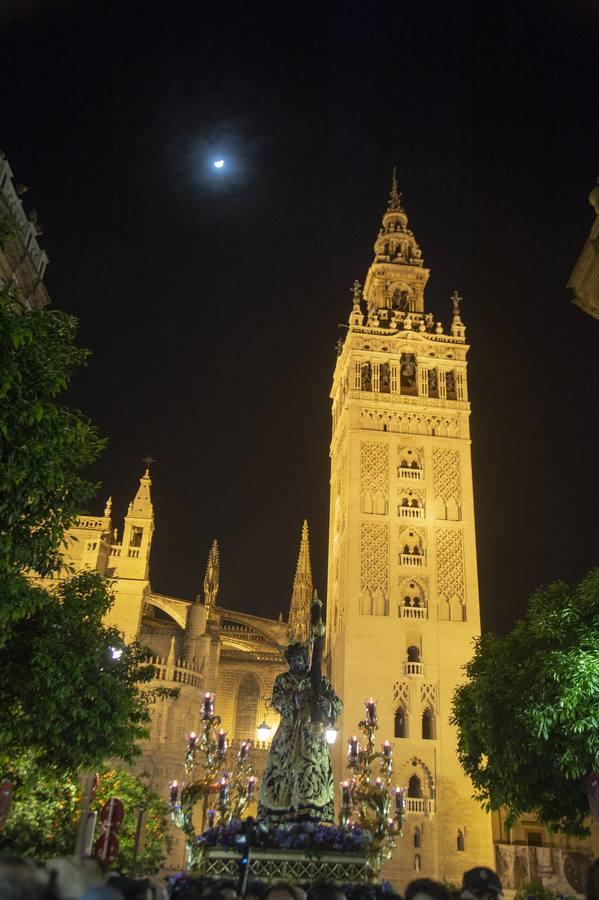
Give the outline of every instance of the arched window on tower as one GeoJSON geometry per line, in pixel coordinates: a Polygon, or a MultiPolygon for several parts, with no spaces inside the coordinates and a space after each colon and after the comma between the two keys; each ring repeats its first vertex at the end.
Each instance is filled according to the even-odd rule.
{"type": "Polygon", "coordinates": [[[257,719],[260,694],[260,687],[257,679],[253,674],[248,674],[242,680],[237,691],[237,699],[235,729],[235,737],[239,740],[256,740],[257,719]]]}
{"type": "Polygon", "coordinates": [[[408,798],[423,798],[422,784],[420,778],[414,773],[410,778],[408,782],[408,798]]]}
{"type": "Polygon", "coordinates": [[[416,826],[414,829],[413,840],[414,847],[418,849],[421,847],[422,838],[420,826],[416,826]]]}
{"type": "Polygon", "coordinates": [[[408,662],[420,662],[420,651],[418,647],[414,645],[412,645],[407,648],[407,658],[408,662]]]}
{"type": "Polygon", "coordinates": [[[418,852],[414,856],[414,871],[416,872],[420,872],[421,870],[421,856],[418,852]]]}
{"type": "Polygon", "coordinates": [[[404,395],[411,395],[416,396],[418,391],[417,369],[416,358],[414,354],[410,353],[402,353],[400,359],[400,392],[404,395]]]}
{"type": "Polygon", "coordinates": [[[446,398],[449,400],[457,400],[457,394],[456,381],[455,374],[453,370],[446,371],[446,398]]]}
{"type": "Polygon", "coordinates": [[[457,850],[461,852],[465,851],[465,840],[463,831],[459,828],[457,836],[457,850]]]}
{"type": "Polygon", "coordinates": [[[408,734],[406,710],[401,706],[399,706],[395,714],[394,725],[394,736],[397,738],[407,738],[408,734]]]}
{"type": "Polygon", "coordinates": [[[433,713],[430,708],[426,708],[422,715],[422,738],[426,740],[433,740],[435,737],[435,725],[433,713]]]}

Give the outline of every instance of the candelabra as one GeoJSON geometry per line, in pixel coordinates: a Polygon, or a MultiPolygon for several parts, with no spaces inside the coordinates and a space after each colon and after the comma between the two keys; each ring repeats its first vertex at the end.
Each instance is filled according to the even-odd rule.
{"type": "Polygon", "coordinates": [[[395,839],[400,834],[405,812],[404,790],[400,788],[391,789],[391,781],[393,769],[391,744],[385,740],[380,751],[375,750],[375,734],[378,729],[378,723],[375,700],[365,701],[365,719],[359,722],[359,729],[365,737],[365,746],[361,745],[357,737],[350,738],[348,742],[348,758],[349,778],[341,784],[341,806],[340,823],[344,828],[353,823],[373,836],[367,851],[368,874],[371,881],[378,877],[382,865],[390,857],[395,846],[395,839]],[[373,774],[373,767],[378,762],[379,774],[373,774]]]}
{"type": "Polygon", "coordinates": [[[257,780],[254,776],[249,754],[250,744],[242,741],[231,772],[224,769],[228,751],[227,734],[220,728],[221,718],[214,714],[214,694],[205,693],[201,720],[202,730],[200,735],[190,734],[184,762],[186,779],[180,789],[177,780],[171,782],[169,788],[169,807],[173,821],[184,832],[187,848],[187,860],[189,871],[201,871],[204,865],[206,849],[205,844],[197,840],[194,820],[195,807],[201,802],[201,832],[218,824],[228,824],[233,817],[240,817],[254,797],[257,780]]]}

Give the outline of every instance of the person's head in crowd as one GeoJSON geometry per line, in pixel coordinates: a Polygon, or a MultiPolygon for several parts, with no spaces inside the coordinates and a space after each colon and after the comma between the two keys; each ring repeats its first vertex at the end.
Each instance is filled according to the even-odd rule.
{"type": "Polygon", "coordinates": [[[0,900],[37,900],[46,896],[46,890],[48,882],[48,874],[45,869],[39,867],[26,858],[5,851],[0,854],[0,900]]]}
{"type": "Polygon", "coordinates": [[[78,859],[74,857],[55,858],[48,862],[47,866],[52,884],[55,897],[59,900],[79,900],[86,890],[93,887],[100,887],[104,885],[104,875],[102,867],[96,859],[90,858],[78,859]]]}
{"type": "Polygon", "coordinates": [[[495,900],[502,896],[502,885],[495,871],[486,867],[476,867],[464,872],[460,896],[461,900],[495,900]]]}
{"type": "Polygon", "coordinates": [[[320,881],[315,883],[309,888],[308,895],[308,900],[347,900],[346,896],[342,887],[333,882],[327,881],[320,881]]]}
{"type": "Polygon", "coordinates": [[[587,900],[599,900],[599,859],[595,859],[588,868],[586,876],[585,893],[587,900]]]}
{"type": "Polygon", "coordinates": [[[294,886],[286,882],[278,882],[268,886],[262,897],[262,900],[299,900],[299,897],[294,886]]]}
{"type": "Polygon", "coordinates": [[[124,896],[121,891],[108,885],[100,885],[89,888],[81,895],[80,900],[124,900],[124,896]]]}
{"type": "Polygon", "coordinates": [[[450,900],[450,896],[446,887],[442,884],[431,879],[424,878],[416,879],[409,883],[405,891],[405,900],[450,900]]]}

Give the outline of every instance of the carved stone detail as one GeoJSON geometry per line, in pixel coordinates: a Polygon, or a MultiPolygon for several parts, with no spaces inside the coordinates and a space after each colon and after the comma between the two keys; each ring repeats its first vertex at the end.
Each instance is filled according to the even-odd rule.
{"type": "Polygon", "coordinates": [[[434,488],[437,518],[456,520],[461,519],[461,511],[462,501],[461,494],[460,461],[459,451],[447,449],[436,448],[433,452],[433,468],[434,488]]]}
{"type": "Polygon", "coordinates": [[[369,441],[360,443],[360,483],[362,512],[377,514],[386,514],[388,510],[389,464],[388,445],[369,441]]]}
{"type": "Polygon", "coordinates": [[[393,687],[393,702],[395,707],[401,706],[406,712],[409,711],[409,685],[407,681],[397,681],[393,687]]]}
{"type": "Polygon", "coordinates": [[[461,529],[439,528],[436,532],[437,582],[441,618],[464,619],[465,593],[463,538],[461,529]],[[450,613],[446,616],[443,605],[450,607],[450,613]]]}
{"type": "Polygon", "coordinates": [[[386,597],[388,596],[389,578],[389,531],[387,523],[369,523],[361,523],[361,588],[362,592],[368,591],[372,594],[379,590],[386,597]]]}
{"type": "Polygon", "coordinates": [[[423,708],[428,708],[435,714],[437,710],[437,688],[435,683],[422,683],[420,686],[420,703],[423,708]]]}

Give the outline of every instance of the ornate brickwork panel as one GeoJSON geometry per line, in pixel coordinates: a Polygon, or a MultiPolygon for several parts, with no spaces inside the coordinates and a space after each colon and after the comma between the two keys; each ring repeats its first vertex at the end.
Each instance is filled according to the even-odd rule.
{"type": "Polygon", "coordinates": [[[409,685],[407,681],[397,681],[393,687],[393,696],[394,706],[402,706],[407,712],[409,708],[409,685]]]}
{"type": "Polygon", "coordinates": [[[459,451],[445,449],[434,449],[433,454],[433,468],[435,496],[439,496],[445,501],[452,500],[461,507],[461,492],[459,458],[459,451]]]}
{"type": "Polygon", "coordinates": [[[386,514],[388,506],[389,464],[388,445],[371,442],[362,442],[360,446],[360,485],[362,501],[362,511],[369,513],[386,514]]]}
{"type": "Polygon", "coordinates": [[[464,561],[463,556],[463,537],[460,529],[440,528],[436,532],[437,574],[437,587],[439,595],[443,595],[448,601],[455,597],[464,604],[465,596],[464,561]]]}
{"type": "Polygon", "coordinates": [[[420,686],[420,703],[423,708],[430,708],[434,714],[437,710],[437,691],[436,684],[432,683],[422,683],[420,686]]]}
{"type": "Polygon", "coordinates": [[[389,532],[387,523],[369,523],[361,523],[361,590],[370,592],[381,591],[384,596],[388,596],[389,574],[389,532]]]}

